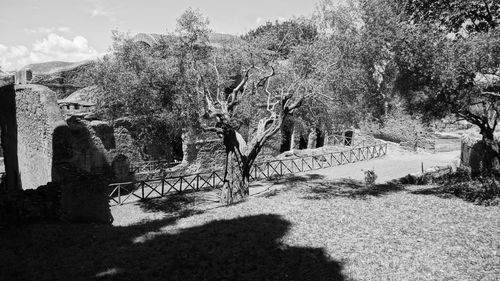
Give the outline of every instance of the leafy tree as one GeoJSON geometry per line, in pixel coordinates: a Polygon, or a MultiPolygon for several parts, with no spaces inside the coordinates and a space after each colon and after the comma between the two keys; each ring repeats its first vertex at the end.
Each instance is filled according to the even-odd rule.
{"type": "Polygon", "coordinates": [[[196,65],[204,62],[210,56],[211,50],[208,40],[208,20],[201,15],[199,11],[189,8],[179,17],[175,34],[161,36],[157,45],[147,46],[135,43],[129,35],[113,31],[113,40],[112,53],[97,63],[91,73],[95,84],[103,88],[103,95],[99,97],[99,112],[102,117],[109,120],[115,120],[119,118],[127,118],[132,124],[136,138],[146,147],[150,144],[161,147],[167,154],[171,152],[172,143],[178,141],[182,128],[190,128],[196,125],[198,118],[198,102],[190,87],[197,79],[196,65]]]}
{"type": "Polygon", "coordinates": [[[349,2],[345,5],[336,6],[333,1],[325,0],[320,2],[315,17],[317,24],[320,28],[320,38],[310,52],[315,53],[319,62],[316,71],[317,80],[323,85],[323,92],[329,96],[322,98],[319,103],[329,100],[336,103],[328,105],[328,113],[318,117],[338,129],[355,126],[363,119],[366,112],[378,111],[380,103],[373,102],[370,79],[372,79],[364,62],[365,51],[360,7],[359,2],[349,2]]]}
{"type": "Polygon", "coordinates": [[[277,59],[284,59],[288,58],[293,48],[305,43],[310,43],[316,40],[318,36],[318,32],[316,27],[313,22],[305,18],[298,18],[281,22],[277,21],[273,22],[268,22],[247,33],[242,38],[246,41],[256,45],[261,49],[269,51],[268,55],[273,56],[277,59]]]}
{"type": "Polygon", "coordinates": [[[486,32],[497,27],[500,23],[500,3],[496,0],[409,0],[401,1],[404,5],[405,13],[409,15],[411,21],[418,23],[431,23],[436,24],[443,28],[449,32],[458,32],[463,28],[470,32],[486,32]]]}
{"type": "Polygon", "coordinates": [[[492,172],[500,172],[498,143],[494,139],[494,133],[500,117],[500,78],[497,72],[500,66],[500,34],[498,29],[493,29],[488,32],[472,34],[466,38],[449,39],[440,31],[424,25],[408,25],[401,35],[397,57],[401,72],[398,82],[398,87],[412,109],[419,112],[423,113],[427,120],[444,117],[448,114],[454,114],[460,119],[465,120],[478,127],[485,143],[487,151],[485,155],[486,170],[492,172]]]}
{"type": "Polygon", "coordinates": [[[367,92],[366,101],[370,104],[372,115],[378,117],[387,117],[392,106],[397,106],[393,103],[398,100],[395,98],[397,94],[394,90],[394,83],[398,74],[398,70],[395,60],[395,56],[396,40],[402,19],[400,6],[392,0],[359,0],[360,17],[363,23],[360,29],[360,59],[363,65],[365,72],[368,91],[367,92]]]}

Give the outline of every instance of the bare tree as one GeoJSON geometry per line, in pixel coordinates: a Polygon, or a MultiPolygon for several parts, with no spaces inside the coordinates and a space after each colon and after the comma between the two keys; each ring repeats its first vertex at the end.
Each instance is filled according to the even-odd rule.
{"type": "Polygon", "coordinates": [[[197,88],[198,94],[202,95],[205,101],[205,116],[215,121],[215,125],[203,127],[206,130],[215,132],[221,137],[226,148],[226,155],[224,181],[221,196],[221,204],[232,204],[235,199],[243,199],[249,195],[250,170],[266,141],[280,130],[286,116],[293,113],[295,109],[301,106],[303,100],[312,94],[313,90],[304,79],[296,79],[290,78],[293,82],[285,84],[279,82],[272,84],[277,76],[274,66],[267,71],[253,65],[244,71],[241,80],[234,89],[227,91],[221,84],[221,79],[216,63],[213,67],[216,78],[216,86],[214,91],[210,91],[209,87],[201,75],[197,88]],[[235,121],[236,109],[245,99],[253,98],[257,96],[264,97],[266,103],[261,105],[266,113],[264,117],[259,119],[254,133],[246,141],[239,131],[235,121]]]}

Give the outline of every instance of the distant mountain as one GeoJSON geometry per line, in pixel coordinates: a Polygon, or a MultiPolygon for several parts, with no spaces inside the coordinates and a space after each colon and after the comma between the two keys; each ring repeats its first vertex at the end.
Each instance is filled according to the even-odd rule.
{"type": "Polygon", "coordinates": [[[31,70],[33,74],[49,74],[57,72],[59,72],[67,70],[72,69],[81,65],[87,64],[91,60],[83,60],[85,61],[74,62],[54,61],[39,63],[30,64],[25,66],[21,68],[21,70],[25,69],[29,69],[31,70]]]}

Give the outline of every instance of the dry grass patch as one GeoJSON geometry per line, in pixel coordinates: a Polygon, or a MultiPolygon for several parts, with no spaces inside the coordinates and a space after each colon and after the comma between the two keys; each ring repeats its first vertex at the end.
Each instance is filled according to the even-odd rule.
{"type": "Polygon", "coordinates": [[[135,206],[138,219],[151,218],[143,214],[157,214],[153,219],[133,225],[115,226],[40,224],[14,227],[0,230],[0,280],[278,280],[496,280],[500,273],[500,208],[479,206],[454,198],[446,199],[428,195],[410,193],[416,187],[376,187],[371,192],[353,182],[327,182],[318,178],[282,182],[274,196],[254,198],[234,206],[223,208],[207,208],[202,212],[185,211],[199,208],[188,199],[168,199],[135,206]]]}

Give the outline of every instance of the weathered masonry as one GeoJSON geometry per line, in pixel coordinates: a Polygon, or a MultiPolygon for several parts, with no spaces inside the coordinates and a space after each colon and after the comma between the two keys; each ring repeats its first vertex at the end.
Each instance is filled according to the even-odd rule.
{"type": "Polygon", "coordinates": [[[37,85],[15,85],[14,76],[4,75],[2,79],[2,86],[0,90],[0,126],[1,144],[4,158],[5,170],[5,186],[7,190],[24,189],[33,189],[52,181],[52,137],[55,127],[64,123],[63,117],[57,105],[55,93],[43,86],[37,85]]]}

